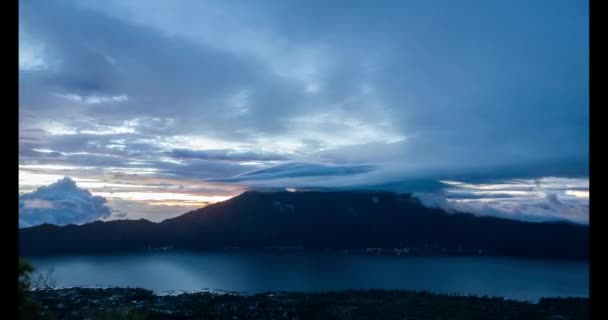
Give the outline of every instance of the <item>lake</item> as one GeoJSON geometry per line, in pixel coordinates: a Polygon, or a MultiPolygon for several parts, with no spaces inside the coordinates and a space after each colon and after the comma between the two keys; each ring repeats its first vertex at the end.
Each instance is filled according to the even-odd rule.
{"type": "Polygon", "coordinates": [[[289,253],[265,252],[237,252],[203,253],[165,252],[157,253],[118,255],[39,257],[28,258],[39,272],[45,273],[52,268],[51,278],[60,286],[111,286],[148,288],[158,293],[170,291],[213,290],[236,291],[249,294],[267,291],[329,291],[349,289],[394,289],[425,290],[434,292],[499,296],[512,299],[534,301],[542,297],[570,296],[587,297],[589,288],[588,262],[553,261],[492,257],[443,257],[375,256],[301,252],[289,253]]]}

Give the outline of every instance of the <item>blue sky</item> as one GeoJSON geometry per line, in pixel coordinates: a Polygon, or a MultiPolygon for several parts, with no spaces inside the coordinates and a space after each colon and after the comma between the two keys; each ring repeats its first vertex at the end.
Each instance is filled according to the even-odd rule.
{"type": "Polygon", "coordinates": [[[589,89],[588,5],[586,1],[384,1],[242,1],[21,1],[19,11],[19,57],[20,191],[25,194],[45,185],[59,190],[50,198],[32,202],[36,194],[20,199],[22,226],[40,223],[34,216],[65,213],[65,222],[78,215],[62,209],[61,197],[90,192],[87,202],[100,197],[106,201],[90,219],[143,218],[158,221],[213,202],[225,200],[247,189],[274,187],[280,188],[381,189],[415,193],[428,204],[458,210],[535,220],[564,219],[585,223],[588,219],[589,89]],[[65,175],[77,184],[60,181],[65,175]]]}

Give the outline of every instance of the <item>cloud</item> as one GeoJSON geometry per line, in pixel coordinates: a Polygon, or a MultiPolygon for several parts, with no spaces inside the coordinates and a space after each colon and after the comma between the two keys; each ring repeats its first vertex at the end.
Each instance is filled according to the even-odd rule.
{"type": "MultiPolygon", "coordinates": [[[[398,168],[399,178],[408,179],[420,169],[437,172],[434,176],[441,179],[447,173],[492,175],[503,171],[515,176],[523,171],[544,170],[536,176],[588,171],[588,51],[586,6],[569,2],[554,4],[549,15],[542,5],[530,6],[524,2],[478,6],[473,9],[455,5],[439,6],[428,4],[414,8],[404,3],[392,3],[382,9],[361,3],[345,13],[340,5],[313,2],[304,9],[296,3],[283,3],[268,7],[237,3],[187,1],[178,7],[165,2],[110,1],[102,6],[90,1],[24,1],[20,15],[20,49],[39,47],[47,68],[20,74],[20,108],[34,115],[23,119],[23,127],[44,129],[48,132],[98,133],[86,140],[104,146],[104,135],[124,132],[131,151],[151,152],[149,147],[165,144],[170,136],[181,135],[192,137],[162,150],[183,158],[198,158],[190,151],[210,149],[187,147],[188,140],[205,139],[216,146],[234,144],[251,155],[276,154],[272,158],[291,157],[294,161],[322,160],[328,164],[361,162],[379,167],[398,168]],[[312,26],[304,19],[284,19],[284,14],[295,10],[319,23],[312,26]],[[48,120],[56,121],[70,130],[50,130],[48,120]],[[449,29],[426,23],[435,20],[442,20],[449,29]],[[97,104],[97,108],[82,108],[81,103],[97,104]],[[537,12],[543,12],[542,24],[535,17],[537,12]],[[149,144],[133,143],[143,137],[149,144]],[[297,151],[297,160],[286,153],[297,151]],[[375,48],[373,55],[367,49],[372,43],[375,48]],[[485,17],[500,19],[500,25],[485,17]],[[352,38],[353,29],[360,36],[352,38]]],[[[40,144],[57,151],[75,147],[64,141],[52,146],[43,138],[40,144]]]]}
{"type": "Polygon", "coordinates": [[[527,221],[555,221],[560,220],[583,224],[589,224],[589,183],[587,179],[569,179],[550,177],[534,180],[516,180],[496,181],[492,183],[476,184],[453,181],[444,182],[447,186],[443,190],[434,192],[418,192],[413,194],[426,206],[441,208],[451,211],[464,212],[480,215],[487,215],[527,221]]]}
{"type": "Polygon", "coordinates": [[[19,223],[20,227],[27,227],[47,223],[59,225],[88,223],[92,221],[109,217],[111,213],[111,209],[106,204],[106,199],[98,196],[94,196],[87,190],[78,187],[72,179],[66,177],[49,185],[40,187],[32,192],[23,194],[19,196],[19,223]]]}
{"type": "Polygon", "coordinates": [[[54,208],[54,206],[52,202],[47,200],[35,199],[31,200],[24,200],[23,204],[25,209],[39,209],[46,208],[50,209],[54,208]]]}
{"type": "MultiPolygon", "coordinates": [[[[226,183],[238,187],[379,188],[400,191],[437,192],[439,180],[477,181],[555,176],[587,177],[589,169],[589,74],[588,5],[585,1],[493,2],[471,5],[426,2],[415,5],[401,0],[378,5],[340,1],[275,2],[180,1],[180,5],[165,1],[57,1],[21,0],[19,14],[19,139],[21,169],[45,181],[68,170],[98,181],[120,172],[159,179],[197,180],[225,188],[226,183]]],[[[488,198],[478,194],[469,197],[488,198]]]]}
{"type": "Polygon", "coordinates": [[[113,103],[128,101],[128,97],[126,95],[110,96],[109,97],[103,96],[99,96],[93,95],[84,97],[76,94],[55,94],[58,96],[63,98],[67,100],[81,103],[86,104],[94,104],[113,103]]]}
{"type": "Polygon", "coordinates": [[[175,158],[188,159],[200,159],[226,161],[270,161],[285,160],[290,159],[286,155],[274,153],[255,152],[251,151],[223,149],[225,150],[199,150],[178,149],[170,151],[169,155],[175,158]]]}
{"type": "Polygon", "coordinates": [[[312,177],[343,176],[354,175],[371,171],[375,167],[366,165],[333,166],[329,165],[308,163],[288,163],[253,171],[238,175],[232,178],[224,179],[218,179],[222,181],[239,181],[262,180],[269,180],[285,178],[312,177]]]}
{"type": "Polygon", "coordinates": [[[127,213],[120,210],[112,210],[112,216],[113,216],[117,218],[123,218],[127,217],[127,213]]]}

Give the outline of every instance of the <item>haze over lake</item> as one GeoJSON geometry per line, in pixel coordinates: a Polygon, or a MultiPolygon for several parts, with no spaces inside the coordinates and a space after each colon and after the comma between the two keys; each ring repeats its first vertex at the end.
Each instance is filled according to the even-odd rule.
{"type": "Polygon", "coordinates": [[[498,296],[520,300],[536,300],[542,297],[567,296],[587,297],[589,290],[589,275],[587,262],[485,257],[417,257],[346,255],[331,253],[224,252],[218,253],[200,253],[171,252],[161,253],[94,256],[63,256],[30,258],[37,270],[44,273],[53,267],[52,277],[59,286],[101,286],[142,287],[158,292],[199,290],[208,289],[234,291],[252,294],[267,291],[298,291],[313,292],[352,289],[395,289],[426,290],[434,292],[498,296]]]}

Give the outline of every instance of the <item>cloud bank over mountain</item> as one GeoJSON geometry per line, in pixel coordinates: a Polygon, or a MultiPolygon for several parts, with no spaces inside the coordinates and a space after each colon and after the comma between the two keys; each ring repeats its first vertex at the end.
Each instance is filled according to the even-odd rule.
{"type": "Polygon", "coordinates": [[[522,179],[480,184],[472,184],[454,181],[444,181],[445,187],[439,193],[419,192],[414,194],[425,206],[441,208],[450,211],[466,212],[481,215],[487,215],[519,220],[540,222],[564,220],[580,224],[589,224],[589,181],[585,179],[561,178],[543,178],[535,180],[522,179]]]}
{"type": "MultiPolygon", "coordinates": [[[[19,196],[19,227],[27,227],[47,223],[58,225],[75,224],[80,224],[110,217],[112,213],[105,198],[98,196],[94,196],[87,190],[78,187],[74,181],[67,177],[49,185],[40,187],[32,192],[23,194],[19,196]]],[[[122,216],[119,212],[118,216],[122,216]]]]}

